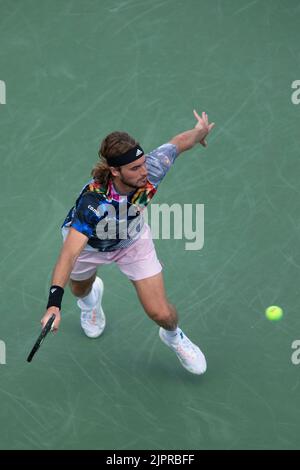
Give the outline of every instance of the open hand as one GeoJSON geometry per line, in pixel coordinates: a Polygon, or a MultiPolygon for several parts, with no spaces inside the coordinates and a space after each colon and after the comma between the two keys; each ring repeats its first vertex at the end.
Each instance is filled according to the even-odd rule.
{"type": "Polygon", "coordinates": [[[208,119],[208,115],[204,112],[202,112],[202,117],[200,117],[196,110],[193,110],[194,115],[197,120],[197,122],[195,126],[195,128],[203,130],[205,130],[205,137],[200,140],[200,144],[204,146],[205,147],[207,147],[207,142],[205,138],[208,135],[215,125],[215,123],[209,123],[208,119]]]}

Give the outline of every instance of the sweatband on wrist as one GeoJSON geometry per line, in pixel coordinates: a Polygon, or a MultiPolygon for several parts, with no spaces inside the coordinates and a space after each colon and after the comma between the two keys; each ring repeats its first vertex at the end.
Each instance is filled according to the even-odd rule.
{"type": "Polygon", "coordinates": [[[138,145],[133,148],[129,150],[125,153],[121,155],[112,157],[107,157],[106,160],[109,166],[117,167],[125,165],[130,163],[136,160],[141,158],[144,154],[144,152],[142,148],[138,145]]]}
{"type": "Polygon", "coordinates": [[[64,289],[61,287],[56,285],[52,285],[50,288],[48,301],[47,308],[47,309],[50,307],[57,307],[60,309],[61,309],[61,305],[62,299],[64,293],[64,289]]]}

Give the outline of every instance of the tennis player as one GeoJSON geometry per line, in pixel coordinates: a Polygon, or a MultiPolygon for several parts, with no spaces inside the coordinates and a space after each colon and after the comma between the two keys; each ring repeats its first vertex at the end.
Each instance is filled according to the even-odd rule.
{"type": "Polygon", "coordinates": [[[92,171],[92,178],[81,191],[74,206],[70,210],[62,226],[62,233],[64,242],[53,272],[46,313],[41,321],[43,327],[51,315],[55,314],[54,330],[58,330],[61,319],[61,305],[65,287],[68,281],[72,292],[77,299],[77,304],[81,311],[81,325],[84,332],[89,338],[98,338],[105,328],[106,320],[101,304],[104,289],[102,280],[97,276],[97,268],[106,264],[115,263],[134,285],[139,299],[146,313],[159,327],[159,335],[162,341],[175,352],[183,366],[193,374],[203,374],[207,368],[204,354],[179,328],[176,308],[168,301],[165,290],[161,264],[157,257],[150,230],[143,218],[143,211],[152,199],[162,181],[178,155],[192,148],[199,143],[207,147],[206,137],[215,125],[209,122],[207,114],[194,112],[196,123],[194,128],[177,135],[168,142],[147,154],[136,140],[124,132],[112,132],[102,141],[99,153],[100,161],[92,171]]]}

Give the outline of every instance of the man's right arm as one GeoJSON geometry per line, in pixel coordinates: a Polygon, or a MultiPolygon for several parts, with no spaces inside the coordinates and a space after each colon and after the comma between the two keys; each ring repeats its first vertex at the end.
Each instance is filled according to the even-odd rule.
{"type": "Polygon", "coordinates": [[[77,258],[86,245],[88,237],[82,233],[71,227],[70,228],[68,234],[62,248],[58,259],[53,272],[52,281],[52,285],[58,285],[64,288],[68,281],[74,264],[77,258]]]}
{"type": "MultiPolygon", "coordinates": [[[[63,288],[65,287],[70,277],[71,272],[77,258],[85,246],[88,240],[87,236],[71,227],[64,243],[59,256],[53,272],[51,285],[59,286],[63,288]]],[[[45,313],[41,321],[41,322],[43,328],[53,313],[57,315],[52,328],[57,331],[61,318],[60,315],[60,309],[54,306],[50,306],[45,313]]]]}

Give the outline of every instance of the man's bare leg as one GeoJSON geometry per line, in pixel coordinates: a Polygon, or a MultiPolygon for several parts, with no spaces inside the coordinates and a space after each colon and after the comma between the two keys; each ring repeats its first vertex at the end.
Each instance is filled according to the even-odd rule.
{"type": "Polygon", "coordinates": [[[178,315],[175,307],[168,302],[165,291],[162,272],[156,275],[142,280],[132,281],[136,289],[140,301],[147,315],[160,326],[167,330],[176,330],[178,322],[178,315]]]}
{"type": "Polygon", "coordinates": [[[69,283],[71,291],[76,297],[83,297],[87,296],[90,292],[92,288],[94,282],[96,278],[96,272],[93,276],[88,279],[80,281],[70,279],[69,283]]]}
{"type": "Polygon", "coordinates": [[[199,347],[192,343],[186,335],[178,327],[178,315],[175,307],[168,302],[165,291],[162,271],[159,274],[142,280],[132,281],[136,289],[140,301],[147,315],[160,326],[159,335],[162,341],[172,349],[177,355],[182,365],[191,372],[198,375],[203,374],[206,370],[206,361],[204,356],[199,347]]]}

